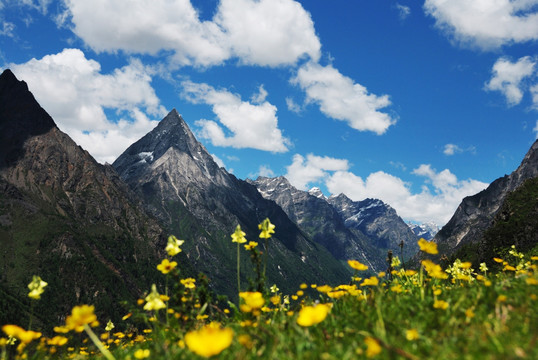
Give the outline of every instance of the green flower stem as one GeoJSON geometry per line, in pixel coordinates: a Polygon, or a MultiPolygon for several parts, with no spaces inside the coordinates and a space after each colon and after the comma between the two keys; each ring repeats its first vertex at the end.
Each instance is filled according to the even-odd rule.
{"type": "Polygon", "coordinates": [[[103,355],[108,359],[106,360],[115,360],[115,357],[112,355],[108,349],[106,349],[102,342],[101,342],[97,336],[93,331],[88,325],[89,324],[84,324],[84,329],[92,341],[98,348],[103,355]]]}
{"type": "Polygon", "coordinates": [[[241,290],[240,289],[240,244],[238,241],[237,246],[237,284],[238,294],[239,294],[241,290]]]}

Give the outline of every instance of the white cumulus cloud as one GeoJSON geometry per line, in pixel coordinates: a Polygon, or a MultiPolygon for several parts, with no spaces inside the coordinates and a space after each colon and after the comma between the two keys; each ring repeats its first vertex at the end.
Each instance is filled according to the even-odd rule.
{"type": "Polygon", "coordinates": [[[358,176],[349,170],[350,166],[348,160],[310,154],[305,157],[297,153],[287,168],[286,178],[298,189],[305,190],[314,185],[324,184],[332,195],[343,193],[356,202],[368,198],[375,198],[380,199],[396,209],[397,213],[406,220],[420,222],[434,221],[437,225],[443,225],[449,220],[464,197],[473,195],[486,188],[488,184],[472,179],[460,180],[448,169],[438,172],[429,165],[423,164],[411,172],[418,177],[417,183],[421,185],[418,192],[412,190],[412,184],[405,182],[398,177],[382,171],[373,172],[365,178],[358,176]]]}
{"type": "Polygon", "coordinates": [[[65,0],[67,15],[71,20],[75,34],[81,38],[95,51],[138,53],[156,54],[162,51],[171,51],[173,63],[182,65],[209,66],[219,64],[231,58],[237,58],[241,63],[265,66],[278,66],[295,63],[301,58],[307,56],[315,60],[319,58],[321,46],[314,29],[310,15],[298,2],[291,0],[221,0],[213,19],[205,21],[200,20],[198,12],[189,0],[92,0],[65,0]]]}
{"type": "Polygon", "coordinates": [[[424,4],[425,12],[435,18],[437,26],[454,39],[462,43],[477,46],[484,49],[489,49],[512,43],[538,40],[538,0],[426,0],[424,4]]]}
{"type": "MultiPolygon", "coordinates": [[[[253,104],[242,100],[240,96],[223,89],[216,89],[207,84],[200,84],[186,81],[182,83],[183,89],[182,96],[192,103],[203,103],[211,106],[219,122],[205,119],[197,120],[196,125],[202,128],[198,133],[201,138],[209,139],[215,146],[230,146],[236,148],[251,148],[274,152],[284,152],[288,151],[289,140],[283,136],[281,131],[278,127],[278,119],[276,115],[277,108],[265,100],[266,93],[263,97],[263,102],[253,104]],[[231,133],[229,137],[226,132],[231,133]]],[[[256,93],[255,98],[261,99],[256,93]]]]}
{"type": "Polygon", "coordinates": [[[349,167],[348,161],[346,160],[327,157],[322,157],[311,154],[307,155],[306,160],[301,154],[296,154],[293,158],[292,164],[287,167],[287,172],[285,176],[295,187],[302,190],[306,190],[310,184],[324,179],[330,175],[329,171],[346,171],[349,167]]]}
{"type": "Polygon", "coordinates": [[[388,107],[391,103],[387,95],[378,96],[370,93],[363,85],[356,83],[350,78],[343,75],[331,65],[325,66],[313,62],[309,62],[301,67],[291,82],[297,85],[306,92],[307,102],[315,102],[320,106],[320,110],[329,117],[347,122],[350,127],[360,131],[371,131],[382,135],[388,128],[396,122],[391,116],[378,110],[388,107]]]}
{"type": "Polygon", "coordinates": [[[332,194],[344,193],[353,200],[358,201],[368,198],[378,198],[393,207],[403,219],[419,222],[433,221],[439,225],[444,225],[451,217],[464,197],[475,194],[484,189],[488,184],[473,179],[465,180],[460,180],[447,169],[440,172],[433,170],[430,165],[422,165],[413,171],[414,174],[426,178],[420,192],[413,192],[410,184],[393,175],[380,171],[372,173],[364,179],[348,171],[337,171],[326,179],[326,186],[332,194]],[[433,186],[433,191],[429,189],[433,186]]]}
{"type": "Polygon", "coordinates": [[[26,81],[30,90],[39,102],[53,118],[60,129],[66,132],[80,145],[87,150],[100,162],[112,162],[131,144],[156,126],[157,122],[150,120],[148,116],[162,117],[165,112],[151,85],[151,77],[139,61],[134,60],[128,65],[116,70],[109,74],[102,74],[100,64],[93,60],[86,58],[83,52],[77,49],[65,49],[60,53],[46,56],[41,59],[34,59],[22,64],[14,64],[10,66],[17,77],[26,81]],[[121,120],[113,122],[108,119],[105,110],[114,110],[121,120]]]}
{"type": "Polygon", "coordinates": [[[515,63],[511,62],[509,59],[502,57],[496,61],[492,69],[492,78],[485,85],[485,90],[496,91],[500,91],[506,98],[509,105],[516,105],[520,103],[523,97],[523,94],[526,89],[525,85],[522,83],[524,79],[530,77],[535,71],[536,62],[529,55],[521,58],[515,63]]]}
{"type": "Polygon", "coordinates": [[[404,5],[397,3],[395,6],[398,11],[399,18],[402,20],[404,20],[411,15],[411,10],[409,6],[404,5]]]}

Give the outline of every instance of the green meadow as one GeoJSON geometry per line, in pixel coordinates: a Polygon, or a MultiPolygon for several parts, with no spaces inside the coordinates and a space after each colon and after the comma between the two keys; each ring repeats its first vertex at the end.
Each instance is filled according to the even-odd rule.
{"type": "MultiPolygon", "coordinates": [[[[283,294],[276,285],[265,283],[265,243],[272,241],[273,225],[266,219],[260,226],[260,239],[248,242],[239,226],[230,239],[230,247],[237,248],[237,288],[239,303],[234,303],[211,291],[206,277],[202,275],[195,279],[182,276],[181,264],[174,260],[184,242],[171,235],[166,246],[167,257],[155,265],[163,277],[162,286],[148,285],[146,294],[135,304],[124,304],[126,310],[121,322],[112,323],[109,319],[98,317],[99,310],[90,304],[77,306],[48,333],[32,325],[32,320],[25,324],[1,324],[0,345],[0,359],[190,359],[205,358],[234,359],[498,359],[538,359],[538,255],[521,253],[512,246],[502,258],[494,257],[489,265],[457,260],[445,267],[430,260],[422,260],[416,269],[407,269],[398,257],[388,255],[386,272],[374,274],[364,265],[351,258],[348,263],[355,273],[346,284],[301,284],[293,294],[283,294]],[[240,282],[240,257],[250,258],[255,275],[247,285],[240,282]]],[[[28,295],[33,303],[41,301],[41,293],[55,290],[36,274],[30,281],[28,295]]],[[[422,253],[437,254],[437,244],[420,239],[419,243],[422,253]]]]}

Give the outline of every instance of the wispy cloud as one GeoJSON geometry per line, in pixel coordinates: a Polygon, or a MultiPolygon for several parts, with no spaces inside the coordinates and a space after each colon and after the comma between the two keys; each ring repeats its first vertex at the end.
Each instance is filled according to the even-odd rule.
{"type": "Polygon", "coordinates": [[[411,14],[411,10],[409,6],[404,5],[397,3],[396,2],[395,8],[397,9],[400,20],[404,20],[408,18],[411,14]]]}

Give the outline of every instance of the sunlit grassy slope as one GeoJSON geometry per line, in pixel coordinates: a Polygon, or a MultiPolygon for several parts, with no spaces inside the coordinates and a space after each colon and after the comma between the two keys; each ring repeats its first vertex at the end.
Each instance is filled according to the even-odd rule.
{"type": "MultiPolygon", "coordinates": [[[[148,293],[114,324],[107,319],[97,319],[94,306],[76,306],[65,321],[55,325],[54,332],[44,334],[27,324],[3,324],[3,336],[0,340],[1,359],[21,358],[36,359],[104,358],[109,359],[192,359],[207,357],[230,359],[358,359],[362,358],[395,359],[538,359],[538,255],[519,253],[514,246],[501,258],[495,257],[490,265],[456,261],[446,269],[431,261],[425,259],[418,270],[404,269],[398,258],[393,258],[385,273],[371,274],[365,266],[356,261],[347,262],[355,273],[348,283],[336,286],[321,284],[301,284],[292,294],[284,294],[275,286],[264,283],[265,256],[263,249],[264,237],[255,243],[243,241],[241,233],[236,231],[231,248],[238,249],[239,256],[251,259],[255,274],[250,285],[238,283],[240,303],[234,304],[210,292],[205,277],[186,278],[182,275],[181,264],[174,260],[182,243],[172,236],[167,246],[168,257],[156,266],[163,275],[166,286],[160,289],[148,283],[148,293]]],[[[33,302],[39,302],[41,293],[56,291],[53,287],[34,279],[29,288],[33,302]]],[[[422,240],[419,244],[423,251],[432,254],[438,251],[435,244],[422,240]]],[[[271,242],[271,233],[267,225],[261,232],[271,242]]]]}

